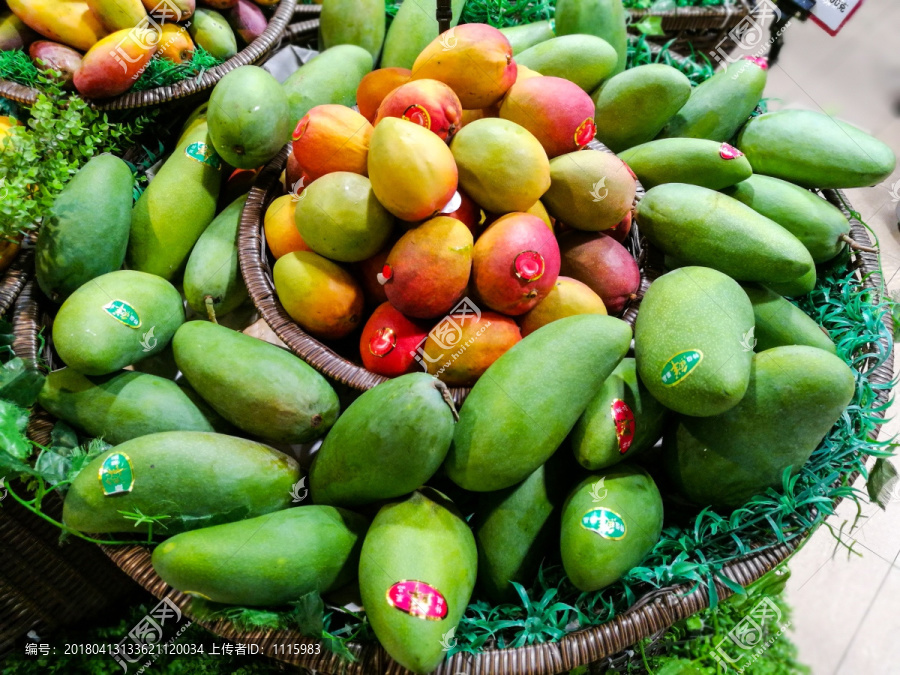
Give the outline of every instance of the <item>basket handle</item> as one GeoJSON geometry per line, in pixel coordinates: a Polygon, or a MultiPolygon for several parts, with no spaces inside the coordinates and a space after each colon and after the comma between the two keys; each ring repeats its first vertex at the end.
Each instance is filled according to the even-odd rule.
{"type": "Polygon", "coordinates": [[[437,0],[436,18],[437,18],[439,29],[439,33],[443,33],[451,28],[450,27],[452,16],[451,0],[437,0]]]}

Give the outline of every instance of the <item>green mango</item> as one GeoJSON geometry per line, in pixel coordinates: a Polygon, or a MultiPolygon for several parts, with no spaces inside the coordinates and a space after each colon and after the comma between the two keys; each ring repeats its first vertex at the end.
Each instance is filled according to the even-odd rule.
{"type": "Polygon", "coordinates": [[[210,9],[196,8],[187,25],[189,33],[195,45],[201,47],[213,56],[221,61],[228,60],[238,52],[236,35],[223,15],[210,9]]]}
{"type": "Polygon", "coordinates": [[[668,138],[648,142],[631,148],[619,153],[619,157],[628,164],[646,189],[667,183],[679,183],[697,185],[714,190],[730,187],[749,178],[752,174],[752,168],[744,155],[726,143],[692,138],[668,138]]]}
{"type": "Polygon", "coordinates": [[[367,391],[349,406],[336,423],[316,455],[310,471],[311,495],[315,503],[348,506],[362,505],[407,494],[421,486],[437,472],[449,449],[454,429],[454,411],[444,398],[447,388],[439,380],[425,373],[419,372],[401,376],[381,384],[367,391]]]}
{"type": "Polygon", "coordinates": [[[767,79],[767,66],[763,67],[752,57],[746,57],[713,76],[696,87],[687,102],[669,122],[660,134],[658,138],[684,137],[705,139],[722,142],[731,140],[759,104],[767,79]]]}
{"type": "MultiPolygon", "coordinates": [[[[439,26],[436,18],[437,0],[409,0],[403,2],[387,31],[380,67],[399,67],[411,70],[418,55],[435,39],[439,36],[439,26]]],[[[452,15],[450,27],[456,26],[466,0],[451,0],[452,15]]]]}
{"type": "Polygon", "coordinates": [[[621,0],[558,0],[556,4],[555,19],[555,28],[557,35],[586,34],[602,38],[614,48],[617,54],[617,63],[612,74],[617,74],[625,70],[627,61],[627,13],[621,0]]]}
{"type": "Polygon", "coordinates": [[[106,375],[159,352],[168,344],[177,329],[185,320],[181,296],[171,284],[157,276],[131,270],[120,270],[99,276],[77,290],[63,303],[54,320],[52,332],[54,345],[64,364],[86,375],[106,375]]]}
{"type": "Polygon", "coordinates": [[[571,582],[581,591],[595,591],[609,586],[642,561],[659,540],[663,523],[663,504],[659,490],[648,473],[639,467],[622,464],[603,474],[594,474],[583,480],[570,494],[563,508],[561,527],[560,547],[564,569],[571,582]]]}
{"type": "Polygon", "coordinates": [[[226,162],[236,168],[253,169],[264,165],[277,155],[290,139],[292,129],[287,95],[277,80],[263,68],[247,65],[235,69],[226,74],[216,85],[211,94],[207,116],[209,136],[216,151],[226,162]]]}
{"type": "Polygon", "coordinates": [[[539,467],[521,483],[505,489],[480,494],[473,527],[478,549],[478,581],[480,586],[494,603],[514,602],[518,596],[515,589],[510,582],[514,581],[528,587],[534,580],[542,561],[554,550],[554,538],[558,536],[559,512],[568,489],[562,464],[556,455],[545,464],[539,467]]]}
{"type": "Polygon", "coordinates": [[[248,293],[240,272],[238,256],[238,235],[242,211],[248,195],[243,195],[235,200],[218,215],[201,235],[190,254],[185,269],[183,284],[185,297],[190,307],[197,313],[203,316],[207,314],[206,299],[210,298],[215,315],[220,317],[232,311],[247,299],[248,293]]]}
{"type": "Polygon", "coordinates": [[[313,592],[324,593],[341,587],[354,580],[357,572],[359,553],[368,523],[365,518],[349,511],[328,506],[307,505],[278,511],[252,518],[178,534],[155,547],[152,558],[153,568],[167,584],[185,593],[208,601],[245,606],[270,606],[285,605],[313,592]]]}
{"type": "Polygon", "coordinates": [[[125,371],[106,376],[89,378],[68,367],[49,373],[38,397],[38,402],[45,410],[91,436],[103,438],[106,442],[115,445],[140,436],[163,431],[213,431],[213,428],[201,412],[175,383],[170,380],[144,373],[125,371]]]}
{"type": "Polygon", "coordinates": [[[82,285],[99,276],[119,269],[124,262],[131,222],[133,175],[126,162],[110,154],[102,154],[91,159],[81,168],[57,196],[39,231],[35,253],[35,275],[41,289],[53,302],[61,302],[82,285]]]}
{"type": "Polygon", "coordinates": [[[631,342],[631,329],[625,322],[605,315],[577,315],[557,320],[529,334],[495,361],[475,384],[461,409],[451,448],[444,466],[448,476],[463,489],[479,492],[500,490],[522,481],[549,458],[564,440],[599,388],[626,354],[631,342]]]}
{"type": "Polygon", "coordinates": [[[149,517],[164,517],[154,531],[170,534],[253,517],[285,508],[291,504],[293,486],[300,477],[299,466],[294,459],[267,446],[249,440],[205,432],[187,431],[171,431],[142,436],[118,445],[96,457],[77,475],[66,494],[63,510],[63,522],[75,530],[94,533],[117,532],[141,533],[148,531],[148,523],[126,518],[123,513],[141,513],[149,517]]]}
{"type": "Polygon", "coordinates": [[[339,407],[337,395],[325,379],[310,366],[289,352],[266,342],[209,322],[189,321],[176,332],[172,342],[176,363],[191,386],[224,418],[242,430],[271,442],[286,443],[305,443],[320,437],[330,429],[338,415],[339,407]]]}
{"type": "Polygon", "coordinates": [[[682,107],[691,95],[691,84],[687,77],[674,67],[663,64],[646,64],[619,73],[602,84],[592,95],[595,107],[596,138],[612,150],[616,152],[653,140],[666,124],[682,107]]]}
{"type": "Polygon", "coordinates": [[[448,499],[433,489],[414,493],[403,501],[390,503],[382,507],[372,522],[363,542],[359,567],[359,586],[367,617],[376,636],[389,655],[402,666],[416,673],[430,673],[445,657],[444,645],[448,634],[452,636],[468,605],[476,580],[477,556],[475,540],[469,527],[448,499]]]}
{"type": "Polygon", "coordinates": [[[738,146],[746,155],[756,173],[783,179],[804,187],[824,189],[838,189],[873,186],[890,176],[896,165],[896,156],[889,146],[856,127],[821,113],[807,110],[783,110],[762,115],[749,121],[744,127],[738,139],[738,146]]]}
{"type": "Polygon", "coordinates": [[[504,27],[499,29],[509,41],[513,51],[514,56],[528,48],[532,47],[555,37],[552,21],[538,21],[536,22],[504,27]]]}
{"type": "Polygon", "coordinates": [[[194,123],[173,152],[164,163],[136,203],[132,213],[131,231],[126,260],[130,268],[172,279],[182,268],[196,242],[215,216],[217,202],[221,185],[221,160],[213,148],[205,119],[194,123]]]}
{"type": "Polygon", "coordinates": [[[667,434],[665,441],[664,465],[675,486],[693,503],[718,507],[734,507],[768,488],[781,488],[784,471],[789,467],[796,474],[838,419],[852,399],[855,391],[855,374],[840,358],[816,347],[804,346],[781,346],[755,354],[747,394],[739,404],[724,414],[701,419],[684,417],[667,434]]]}
{"type": "Polygon", "coordinates": [[[683,267],[665,274],[654,281],[644,296],[635,326],[635,352],[638,374],[652,396],[669,409],[688,415],[703,417],[719,414],[737,405],[744,395],[749,381],[752,347],[747,344],[753,337],[754,319],[753,308],[746,294],[734,280],[716,270],[702,267],[683,267]]]}
{"type": "Polygon", "coordinates": [[[336,45],[347,44],[357,45],[365,49],[371,54],[373,59],[378,59],[385,37],[385,0],[323,0],[320,21],[320,35],[322,48],[327,49],[336,45]]]}
{"type": "Polygon", "coordinates": [[[604,39],[590,35],[564,35],[540,43],[521,52],[515,58],[516,63],[536,71],[542,75],[559,77],[570,80],[588,93],[594,91],[602,82],[616,71],[617,53],[604,39]]]}
{"type": "Polygon", "coordinates": [[[805,274],[785,282],[767,282],[763,285],[776,293],[785,297],[797,297],[809,294],[815,288],[817,280],[817,271],[815,267],[811,267],[805,274]]]}
{"type": "Polygon", "coordinates": [[[366,50],[355,45],[338,45],[322,52],[289,76],[282,85],[287,95],[290,108],[290,121],[289,128],[293,130],[301,118],[313,107],[323,104],[336,104],[352,107],[356,101],[356,92],[363,77],[371,71],[373,66],[372,55],[366,50]]]}
{"type": "Polygon", "coordinates": [[[724,191],[728,195],[747,205],[762,215],[776,222],[793,234],[804,244],[817,264],[833,259],[845,246],[843,238],[849,235],[851,224],[839,209],[810,191],[786,181],[758,174],[724,191]]]}
{"type": "Polygon", "coordinates": [[[627,459],[632,459],[650,448],[661,438],[667,415],[666,409],[652,397],[637,375],[635,359],[625,358],[617,367],[597,392],[576,424],[571,435],[572,449],[579,464],[592,471],[607,468],[627,459]]]}
{"type": "Polygon", "coordinates": [[[688,264],[711,267],[741,281],[784,282],[794,280],[814,269],[814,263],[808,251],[796,237],[776,223],[731,197],[700,186],[671,183],[651,188],[637,206],[636,215],[642,235],[666,254],[688,264]]]}
{"type": "Polygon", "coordinates": [[[771,290],[750,284],[744,284],[743,289],[752,303],[755,320],[755,351],[761,352],[775,347],[793,345],[804,345],[819,348],[836,355],[836,347],[825,331],[809,316],[798,307],[771,290]]]}

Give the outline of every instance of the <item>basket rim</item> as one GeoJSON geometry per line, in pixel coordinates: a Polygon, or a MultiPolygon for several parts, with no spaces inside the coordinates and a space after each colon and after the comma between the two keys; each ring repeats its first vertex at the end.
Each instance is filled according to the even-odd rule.
{"type": "MultiPolygon", "coordinates": [[[[682,584],[651,591],[632,606],[606,623],[567,634],[560,641],[516,648],[490,649],[474,656],[460,653],[445,661],[433,672],[437,675],[456,675],[460,672],[520,672],[532,675],[553,675],[609,657],[689,616],[710,607],[707,588],[682,584]]],[[[391,659],[378,643],[350,645],[358,660],[352,664],[325,649],[317,655],[279,654],[281,661],[314,669],[319,672],[352,675],[381,672],[397,675],[413,675],[391,659]]],[[[152,568],[149,548],[142,546],[105,546],[101,549],[127,574],[158,599],[168,598],[188,616],[189,596],[168,586],[152,568]]],[[[722,574],[744,586],[754,582],[781,563],[809,537],[812,531],[807,530],[790,541],[748,554],[726,565],[722,574]]],[[[25,286],[16,301],[14,319],[16,338],[12,348],[24,358],[37,356],[41,320],[33,278],[25,286]]],[[[293,630],[270,630],[240,631],[227,620],[199,621],[200,625],[218,635],[234,642],[260,645],[265,655],[269,647],[286,643],[319,644],[318,640],[306,637],[293,630]]],[[[853,251],[852,256],[859,271],[858,285],[871,289],[878,298],[882,280],[878,254],[853,251]]],[[[888,331],[880,341],[889,349],[889,355],[883,364],[869,370],[865,361],[858,366],[871,381],[886,383],[892,379],[894,357],[889,338],[894,323],[889,312],[882,319],[888,331]]],[[[851,237],[865,246],[871,242],[866,229],[854,216],[849,202],[840,190],[822,190],[823,196],[842,211],[851,223],[851,237]]],[[[47,435],[53,419],[43,410],[32,415],[28,435],[47,435]]],[[[716,581],[716,590],[722,600],[733,594],[732,590],[716,581]]],[[[883,402],[891,396],[889,390],[878,390],[877,395],[883,402]]],[[[884,409],[876,414],[883,420],[886,413],[884,409]]]]}
{"type": "MultiPolygon", "coordinates": [[[[319,14],[301,9],[308,6],[296,4],[296,0],[280,0],[263,33],[251,43],[224,62],[197,75],[168,86],[163,86],[138,92],[130,91],[108,99],[84,99],[95,109],[104,111],[133,109],[161,105],[199,93],[212,87],[227,73],[239,67],[257,63],[278,45],[294,14],[319,14]]],[[[0,96],[29,106],[34,104],[42,91],[0,78],[0,96]]],[[[318,27],[318,17],[308,22],[310,31],[318,27]]]]}

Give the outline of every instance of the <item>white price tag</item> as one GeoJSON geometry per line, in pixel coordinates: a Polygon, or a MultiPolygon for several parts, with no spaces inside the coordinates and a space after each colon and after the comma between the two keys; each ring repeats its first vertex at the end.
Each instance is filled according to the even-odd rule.
{"type": "Polygon", "coordinates": [[[813,20],[833,36],[837,34],[853,14],[862,4],[863,0],[817,0],[814,6],[810,11],[813,20]]]}

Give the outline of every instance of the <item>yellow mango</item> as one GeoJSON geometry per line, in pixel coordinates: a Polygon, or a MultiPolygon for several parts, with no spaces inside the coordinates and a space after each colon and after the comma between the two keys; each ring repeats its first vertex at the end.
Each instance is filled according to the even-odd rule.
{"type": "Polygon", "coordinates": [[[60,42],[82,51],[88,50],[108,32],[84,0],[8,0],[9,9],[33,30],[54,41],[60,42]]]}
{"type": "Polygon", "coordinates": [[[86,0],[91,11],[98,17],[105,28],[110,31],[115,31],[133,28],[146,25],[147,14],[140,0],[86,0]]]}

